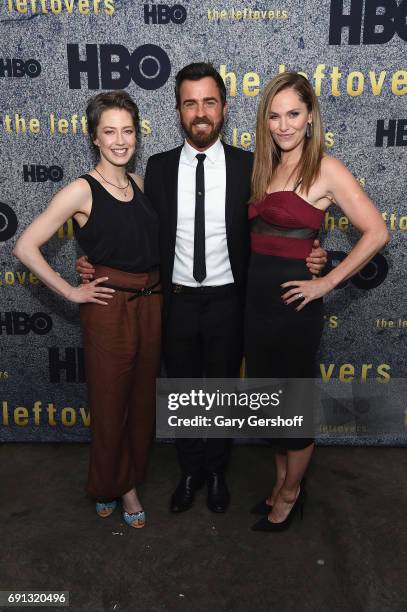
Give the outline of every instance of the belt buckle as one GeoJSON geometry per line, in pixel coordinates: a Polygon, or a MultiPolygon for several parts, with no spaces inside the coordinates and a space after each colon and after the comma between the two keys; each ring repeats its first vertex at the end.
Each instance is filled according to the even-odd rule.
{"type": "Polygon", "coordinates": [[[152,291],[150,288],[142,288],[141,291],[141,295],[143,296],[147,296],[151,295],[152,291]]]}

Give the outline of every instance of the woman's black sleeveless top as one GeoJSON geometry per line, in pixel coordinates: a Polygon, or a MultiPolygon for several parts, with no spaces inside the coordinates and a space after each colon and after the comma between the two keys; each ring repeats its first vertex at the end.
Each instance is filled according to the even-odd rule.
{"type": "Polygon", "coordinates": [[[92,264],[98,264],[133,273],[141,273],[150,271],[158,266],[159,262],[158,229],[158,217],[149,201],[130,176],[128,176],[134,191],[133,199],[128,202],[123,202],[114,198],[92,175],[86,174],[80,177],[86,180],[90,186],[92,193],[92,208],[88,220],[82,228],[75,221],[74,228],[76,238],[80,246],[92,264]]]}

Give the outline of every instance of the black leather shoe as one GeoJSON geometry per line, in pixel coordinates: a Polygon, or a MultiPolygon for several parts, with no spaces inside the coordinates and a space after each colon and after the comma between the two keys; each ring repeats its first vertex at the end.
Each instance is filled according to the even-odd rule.
{"type": "Polygon", "coordinates": [[[202,476],[183,475],[171,498],[170,505],[170,512],[179,513],[188,510],[193,505],[195,493],[198,489],[202,487],[205,481],[204,477],[202,476]]]}
{"type": "Polygon", "coordinates": [[[208,489],[207,500],[207,506],[212,512],[219,513],[224,513],[228,508],[230,501],[230,494],[225,480],[223,474],[213,472],[208,475],[207,480],[208,489]]]}

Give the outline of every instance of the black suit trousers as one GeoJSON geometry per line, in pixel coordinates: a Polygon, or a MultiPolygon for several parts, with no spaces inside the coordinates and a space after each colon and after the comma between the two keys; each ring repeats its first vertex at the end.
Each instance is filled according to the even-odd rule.
{"type": "MultiPolygon", "coordinates": [[[[202,294],[198,292],[193,294],[172,293],[164,333],[164,359],[168,378],[231,378],[239,376],[243,342],[243,299],[237,292],[230,295],[214,294],[202,294]]],[[[197,474],[203,469],[209,472],[223,472],[227,465],[230,452],[231,440],[210,438],[206,439],[176,439],[176,445],[180,467],[183,474],[197,474]]]]}

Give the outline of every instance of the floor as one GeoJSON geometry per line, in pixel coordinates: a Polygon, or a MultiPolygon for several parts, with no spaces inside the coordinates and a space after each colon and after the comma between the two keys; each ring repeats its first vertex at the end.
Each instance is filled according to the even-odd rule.
{"type": "Polygon", "coordinates": [[[247,509],[269,491],[273,473],[271,449],[265,446],[235,446],[228,476],[232,497],[230,509],[223,515],[215,515],[206,508],[204,489],[198,493],[193,508],[179,516],[168,513],[168,500],[178,477],[174,446],[167,444],[156,444],[153,449],[147,482],[140,491],[147,515],[147,526],[139,531],[125,526],[118,510],[108,519],[100,519],[95,514],[92,502],[83,494],[88,448],[81,444],[3,444],[0,449],[1,482],[0,499],[1,546],[0,563],[0,590],[70,590],[70,608],[73,612],[238,611],[335,611],[404,612],[407,608],[407,489],[406,484],[407,452],[405,448],[365,448],[321,447],[316,450],[308,476],[308,498],[303,522],[297,516],[287,533],[263,534],[250,531],[250,526],[256,519],[247,509]]]}

